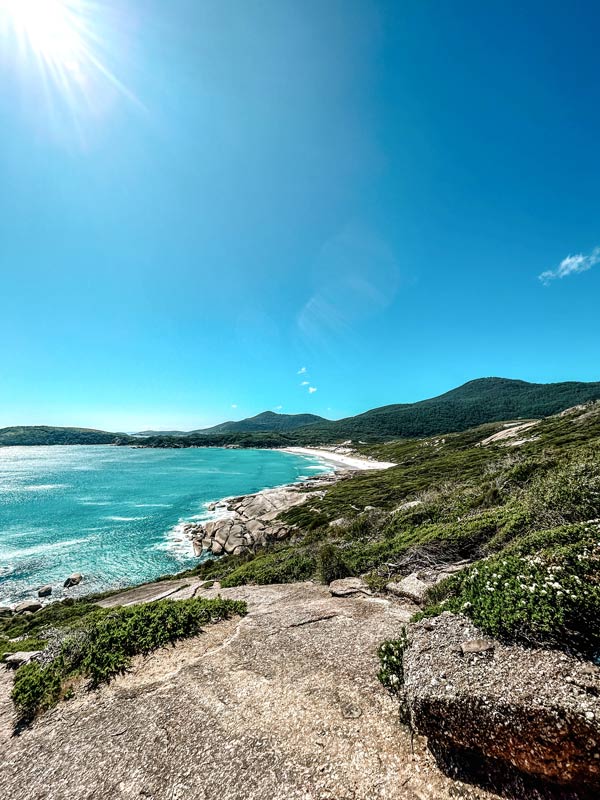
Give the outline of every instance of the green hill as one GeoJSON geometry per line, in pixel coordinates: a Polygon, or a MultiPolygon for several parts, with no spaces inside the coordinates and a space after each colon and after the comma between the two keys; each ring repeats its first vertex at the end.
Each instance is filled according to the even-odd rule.
{"type": "Polygon", "coordinates": [[[410,404],[389,405],[371,410],[356,416],[311,426],[296,431],[295,437],[307,443],[331,442],[346,439],[362,439],[372,441],[378,439],[422,437],[465,430],[485,423],[506,420],[540,418],[554,414],[572,406],[600,399],[600,382],[592,383],[571,382],[547,384],[537,384],[502,378],[482,378],[470,382],[437,397],[410,404]]]}
{"type": "Polygon", "coordinates": [[[132,436],[143,437],[149,437],[172,436],[183,436],[187,435],[185,431],[171,430],[172,431],[167,430],[163,431],[159,430],[146,430],[144,431],[138,432],[131,434],[132,436]]]}
{"type": "Polygon", "coordinates": [[[230,421],[208,428],[190,432],[190,435],[202,434],[207,435],[229,433],[267,432],[288,432],[317,423],[328,423],[323,417],[311,414],[299,414],[289,415],[266,411],[253,417],[237,421],[230,421]]]}
{"type": "Polygon", "coordinates": [[[94,429],[44,426],[14,426],[0,429],[0,446],[48,445],[101,444],[113,444],[122,443],[130,438],[123,434],[113,433],[94,429]]]}

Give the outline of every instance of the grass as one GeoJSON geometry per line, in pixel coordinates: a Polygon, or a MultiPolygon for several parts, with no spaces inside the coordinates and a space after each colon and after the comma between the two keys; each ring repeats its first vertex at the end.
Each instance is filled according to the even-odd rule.
{"type": "MultiPolygon", "coordinates": [[[[174,601],[164,600],[137,606],[89,610],[84,602],[78,610],[82,613],[69,615],[69,624],[61,629],[60,643],[57,651],[48,663],[31,662],[22,666],[16,671],[12,695],[19,722],[26,723],[57,702],[69,692],[69,680],[80,676],[88,679],[90,687],[95,688],[127,670],[136,654],[146,654],[184,638],[197,635],[204,626],[246,611],[245,603],[217,598],[174,601]]],[[[52,606],[48,606],[46,616],[61,617],[64,624],[64,609],[55,609],[50,613],[52,606]]]]}

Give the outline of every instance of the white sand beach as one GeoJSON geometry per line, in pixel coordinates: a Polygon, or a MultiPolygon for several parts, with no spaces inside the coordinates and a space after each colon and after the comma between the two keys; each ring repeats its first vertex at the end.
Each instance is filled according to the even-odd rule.
{"type": "Polygon", "coordinates": [[[310,456],[319,458],[332,464],[338,468],[358,470],[376,470],[387,469],[396,466],[393,462],[385,462],[338,453],[332,450],[302,447],[288,447],[282,449],[286,452],[302,455],[310,456]]]}

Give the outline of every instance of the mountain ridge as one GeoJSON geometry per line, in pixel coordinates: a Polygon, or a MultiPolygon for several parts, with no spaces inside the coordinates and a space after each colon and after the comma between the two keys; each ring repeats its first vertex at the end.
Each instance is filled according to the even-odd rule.
{"type": "Polygon", "coordinates": [[[0,445],[71,444],[138,444],[142,446],[223,446],[237,444],[248,447],[274,447],[295,444],[326,444],[344,440],[382,441],[397,438],[417,438],[466,430],[490,422],[541,418],[553,415],[573,406],[600,399],[600,382],[560,382],[543,384],[505,378],[487,377],[475,379],[434,397],[411,403],[385,405],[340,420],[330,420],[311,414],[280,414],[268,411],[237,421],[227,421],[211,427],[187,432],[142,432],[133,436],[93,429],[40,426],[20,426],[0,429],[0,445]]]}
{"type": "Polygon", "coordinates": [[[265,411],[253,416],[237,421],[227,421],[208,428],[190,431],[190,435],[223,433],[259,432],[263,431],[276,432],[289,431],[308,426],[312,424],[326,423],[330,421],[318,415],[308,413],[294,414],[281,414],[271,411],[265,411]]]}

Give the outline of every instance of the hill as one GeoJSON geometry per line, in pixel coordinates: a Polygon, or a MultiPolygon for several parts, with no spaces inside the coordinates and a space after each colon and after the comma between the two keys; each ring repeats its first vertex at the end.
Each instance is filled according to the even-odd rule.
{"type": "Polygon", "coordinates": [[[0,446],[50,445],[101,444],[117,444],[126,442],[129,438],[125,434],[113,433],[94,429],[44,426],[14,426],[0,429],[0,446]]]}
{"type": "Polygon", "coordinates": [[[184,431],[172,430],[171,431],[165,430],[146,430],[144,431],[138,432],[131,434],[132,436],[145,437],[175,436],[184,436],[188,433],[184,431]]]}
{"type": "Polygon", "coordinates": [[[207,435],[229,433],[268,432],[287,432],[315,424],[328,423],[329,421],[319,416],[311,414],[299,414],[289,415],[266,411],[255,416],[238,421],[228,421],[215,426],[190,432],[191,436],[200,434],[207,435]]]}
{"type": "Polygon", "coordinates": [[[517,380],[491,377],[474,380],[439,396],[410,404],[399,404],[383,406],[352,417],[320,424],[297,430],[295,436],[305,443],[331,442],[346,439],[363,439],[372,441],[379,439],[423,437],[445,433],[462,431],[482,424],[504,420],[536,419],[551,415],[570,407],[600,398],[600,383],[569,382],[546,384],[538,384],[517,380]]]}

